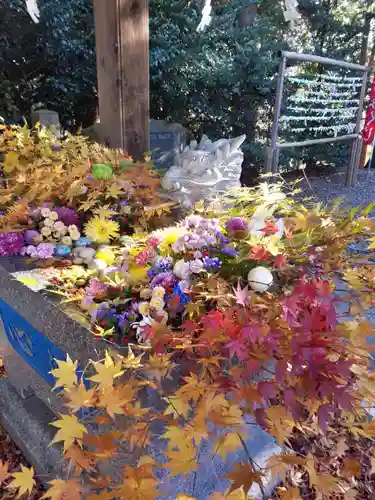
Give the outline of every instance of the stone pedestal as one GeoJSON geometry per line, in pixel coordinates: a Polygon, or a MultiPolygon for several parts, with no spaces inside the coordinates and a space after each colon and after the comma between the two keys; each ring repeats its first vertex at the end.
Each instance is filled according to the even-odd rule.
{"type": "Polygon", "coordinates": [[[31,122],[33,127],[38,122],[44,127],[49,128],[56,133],[57,138],[61,138],[61,126],[58,113],[54,111],[46,109],[40,109],[31,113],[31,122]]]}

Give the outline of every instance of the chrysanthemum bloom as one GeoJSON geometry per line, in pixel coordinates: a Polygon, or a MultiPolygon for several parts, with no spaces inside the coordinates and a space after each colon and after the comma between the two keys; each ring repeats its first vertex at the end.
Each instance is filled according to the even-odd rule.
{"type": "Polygon", "coordinates": [[[101,244],[108,244],[112,238],[113,239],[120,237],[120,227],[118,222],[113,221],[98,217],[93,217],[85,226],[85,233],[88,238],[92,241],[101,244]]]}
{"type": "Polygon", "coordinates": [[[24,244],[24,239],[22,233],[10,232],[11,233],[0,234],[0,256],[6,256],[15,255],[21,252],[24,244]]]}
{"type": "Polygon", "coordinates": [[[78,226],[80,221],[78,216],[76,212],[73,210],[67,207],[61,207],[57,209],[58,216],[61,221],[67,226],[74,225],[78,226]]]}
{"type": "Polygon", "coordinates": [[[248,223],[246,219],[241,217],[234,217],[230,219],[229,219],[226,224],[226,228],[229,236],[238,239],[242,239],[247,237],[249,233],[249,227],[248,223]]]}

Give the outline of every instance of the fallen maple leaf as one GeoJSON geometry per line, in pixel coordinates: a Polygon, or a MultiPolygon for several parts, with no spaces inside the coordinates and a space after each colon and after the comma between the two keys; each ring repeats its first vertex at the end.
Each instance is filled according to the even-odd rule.
{"type": "Polygon", "coordinates": [[[6,487],[12,489],[18,489],[17,498],[20,498],[21,496],[26,494],[31,495],[33,489],[36,484],[34,477],[34,471],[33,467],[29,468],[26,467],[21,464],[21,472],[16,472],[12,473],[13,481],[6,487]]]}
{"type": "Polygon", "coordinates": [[[0,464],[0,485],[4,483],[10,476],[9,470],[9,463],[7,462],[3,462],[1,459],[0,464]]]}
{"type": "Polygon", "coordinates": [[[133,400],[135,393],[134,389],[131,384],[127,384],[119,387],[115,387],[110,390],[103,391],[100,395],[97,405],[100,408],[105,408],[109,416],[113,418],[115,414],[122,415],[125,413],[124,407],[128,404],[133,400]]]}
{"type": "Polygon", "coordinates": [[[41,499],[61,500],[66,498],[68,500],[81,500],[83,493],[83,489],[79,482],[77,478],[73,479],[67,480],[55,480],[48,482],[51,486],[47,491],[41,498],[41,499]]]}
{"type": "Polygon", "coordinates": [[[79,474],[84,470],[91,472],[95,470],[95,465],[96,459],[93,455],[88,452],[83,450],[77,445],[72,445],[67,451],[64,455],[64,460],[69,460],[72,467],[75,473],[79,474]]]}
{"type": "Polygon", "coordinates": [[[107,351],[103,362],[95,362],[94,364],[97,374],[89,379],[99,384],[99,389],[105,389],[113,386],[113,381],[124,373],[121,362],[115,363],[108,353],[107,351]]]}
{"type": "Polygon", "coordinates": [[[232,492],[238,489],[242,488],[246,495],[254,483],[262,484],[262,480],[263,474],[260,472],[255,472],[251,465],[248,463],[238,463],[240,464],[235,464],[230,474],[227,474],[225,477],[231,480],[232,484],[229,492],[232,492]]]}
{"type": "Polygon", "coordinates": [[[85,407],[90,407],[93,403],[94,396],[95,392],[95,389],[86,389],[85,385],[81,382],[78,386],[75,386],[65,390],[68,401],[64,404],[74,412],[76,412],[85,407]]]}
{"type": "Polygon", "coordinates": [[[166,453],[170,461],[162,467],[170,469],[169,475],[175,476],[181,473],[185,476],[190,472],[197,469],[198,465],[196,458],[197,450],[194,446],[190,444],[190,445],[181,446],[179,450],[166,451],[166,453]]]}
{"type": "Polygon", "coordinates": [[[236,300],[236,304],[240,305],[244,307],[248,304],[249,298],[249,289],[247,284],[243,289],[241,287],[240,280],[238,280],[237,285],[237,289],[233,289],[235,296],[236,300]]]}
{"type": "Polygon", "coordinates": [[[287,488],[279,488],[277,491],[277,498],[281,500],[302,500],[301,494],[300,493],[300,489],[297,487],[287,488]]]}
{"type": "Polygon", "coordinates": [[[66,361],[59,360],[57,359],[55,360],[58,366],[59,367],[49,372],[56,378],[56,383],[53,389],[56,389],[60,387],[64,387],[68,389],[75,386],[78,382],[76,371],[78,367],[78,361],[73,362],[67,353],[66,361]]]}
{"type": "Polygon", "coordinates": [[[83,437],[87,432],[85,425],[81,424],[75,415],[64,415],[60,414],[61,419],[49,424],[59,429],[55,436],[50,444],[51,447],[55,443],[63,441],[64,451],[65,452],[73,445],[75,441],[81,446],[83,437]]]}
{"type": "Polygon", "coordinates": [[[356,476],[360,474],[360,470],[361,466],[359,461],[354,459],[344,459],[343,464],[344,467],[343,472],[344,477],[348,478],[349,479],[356,476]]]}

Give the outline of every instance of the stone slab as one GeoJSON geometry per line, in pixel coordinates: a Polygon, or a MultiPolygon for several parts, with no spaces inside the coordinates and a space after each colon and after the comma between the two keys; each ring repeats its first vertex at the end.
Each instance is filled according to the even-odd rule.
{"type": "Polygon", "coordinates": [[[182,125],[174,123],[168,123],[161,120],[150,120],[150,149],[155,167],[162,169],[166,169],[174,164],[176,156],[181,153],[186,145],[186,131],[182,125]]]}
{"type": "Polygon", "coordinates": [[[47,424],[56,418],[54,413],[39,399],[35,395],[25,399],[21,398],[7,379],[0,379],[0,422],[9,434],[11,438],[20,449],[29,463],[34,466],[35,470],[42,482],[47,482],[52,479],[64,477],[64,473],[61,448],[57,445],[48,447],[55,433],[53,427],[47,424]]]}

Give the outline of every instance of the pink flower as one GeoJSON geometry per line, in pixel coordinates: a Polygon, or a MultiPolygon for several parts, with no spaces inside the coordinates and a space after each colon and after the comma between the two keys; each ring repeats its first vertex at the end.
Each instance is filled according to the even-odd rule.
{"type": "Polygon", "coordinates": [[[88,297],[95,297],[98,295],[104,294],[107,290],[107,286],[103,283],[94,278],[90,278],[88,286],[85,289],[85,296],[88,297]]]}

